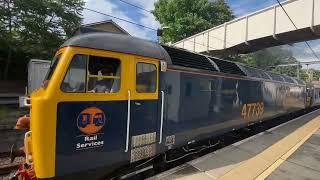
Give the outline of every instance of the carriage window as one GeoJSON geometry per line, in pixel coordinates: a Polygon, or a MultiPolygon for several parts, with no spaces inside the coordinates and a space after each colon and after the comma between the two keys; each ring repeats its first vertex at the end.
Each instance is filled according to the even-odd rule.
{"type": "Polygon", "coordinates": [[[136,88],[137,92],[142,93],[152,93],[156,91],[156,80],[157,76],[156,67],[154,64],[142,63],[137,63],[136,70],[136,88]]]}
{"type": "Polygon", "coordinates": [[[121,71],[120,64],[120,60],[118,59],[105,57],[91,56],[89,57],[88,70],[88,84],[87,86],[88,92],[97,93],[114,93],[119,91],[120,87],[120,75],[121,71]]]}
{"type": "Polygon", "coordinates": [[[87,56],[81,55],[76,55],[72,60],[67,73],[65,77],[61,87],[62,91],[67,92],[85,92],[86,74],[86,62],[87,56]]]}

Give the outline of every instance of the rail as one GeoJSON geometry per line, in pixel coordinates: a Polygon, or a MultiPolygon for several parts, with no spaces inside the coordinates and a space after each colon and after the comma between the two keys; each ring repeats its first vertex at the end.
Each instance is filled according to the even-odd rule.
{"type": "Polygon", "coordinates": [[[161,91],[161,110],[160,125],[160,134],[159,139],[160,137],[159,142],[160,145],[162,142],[163,125],[163,121],[164,109],[164,91],[161,91]]]}
{"type": "Polygon", "coordinates": [[[130,126],[130,121],[131,107],[130,108],[131,104],[131,94],[129,89],[128,92],[128,99],[127,114],[127,126],[126,133],[127,131],[126,136],[126,147],[125,152],[128,152],[129,146],[129,142],[130,126]]]}

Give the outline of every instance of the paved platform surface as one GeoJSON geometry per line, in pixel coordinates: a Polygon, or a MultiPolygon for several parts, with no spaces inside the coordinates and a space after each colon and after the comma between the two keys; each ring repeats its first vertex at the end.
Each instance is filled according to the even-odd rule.
{"type": "Polygon", "coordinates": [[[300,117],[251,137],[199,158],[150,178],[151,180],[158,179],[177,179],[182,180],[197,179],[201,180],[224,179],[278,179],[320,179],[320,110],[318,110],[300,117]]]}
{"type": "Polygon", "coordinates": [[[320,130],[318,129],[312,136],[289,157],[274,171],[265,179],[272,180],[284,179],[286,180],[292,179],[296,179],[303,180],[301,179],[310,180],[320,180],[320,130]]]}

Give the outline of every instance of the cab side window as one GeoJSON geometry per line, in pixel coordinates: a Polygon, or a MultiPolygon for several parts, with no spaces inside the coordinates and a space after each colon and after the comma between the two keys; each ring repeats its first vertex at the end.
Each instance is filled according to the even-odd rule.
{"type": "Polygon", "coordinates": [[[61,90],[64,92],[72,92],[77,93],[81,92],[96,93],[115,93],[119,91],[120,87],[121,67],[120,60],[115,58],[103,57],[83,55],[75,55],[70,64],[67,73],[61,86],[61,90]]]}
{"type": "Polygon", "coordinates": [[[67,73],[65,77],[61,87],[62,91],[67,92],[85,92],[86,76],[86,62],[87,56],[81,55],[76,55],[72,60],[69,66],[68,72],[67,73]]]}
{"type": "Polygon", "coordinates": [[[157,76],[156,65],[147,63],[137,63],[136,68],[136,91],[140,93],[152,93],[156,92],[157,82],[157,76]]]}
{"type": "Polygon", "coordinates": [[[120,65],[120,61],[119,59],[103,57],[94,56],[90,56],[88,66],[88,92],[99,93],[114,93],[119,91],[120,85],[120,76],[121,70],[120,65]]]}

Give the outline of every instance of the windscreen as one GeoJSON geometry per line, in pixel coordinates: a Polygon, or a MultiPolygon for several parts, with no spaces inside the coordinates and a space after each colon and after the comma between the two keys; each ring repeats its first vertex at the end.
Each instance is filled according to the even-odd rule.
{"type": "Polygon", "coordinates": [[[50,80],[52,76],[54,71],[55,71],[57,65],[61,57],[61,54],[60,54],[56,56],[55,56],[52,61],[51,65],[47,74],[44,80],[44,81],[48,81],[50,80]]]}
{"type": "Polygon", "coordinates": [[[85,92],[90,93],[115,93],[119,91],[120,87],[121,68],[120,64],[120,60],[115,58],[95,56],[81,55],[75,55],[72,60],[69,66],[67,73],[64,78],[64,80],[61,86],[61,90],[64,92],[76,92],[81,93],[85,92]]]}

